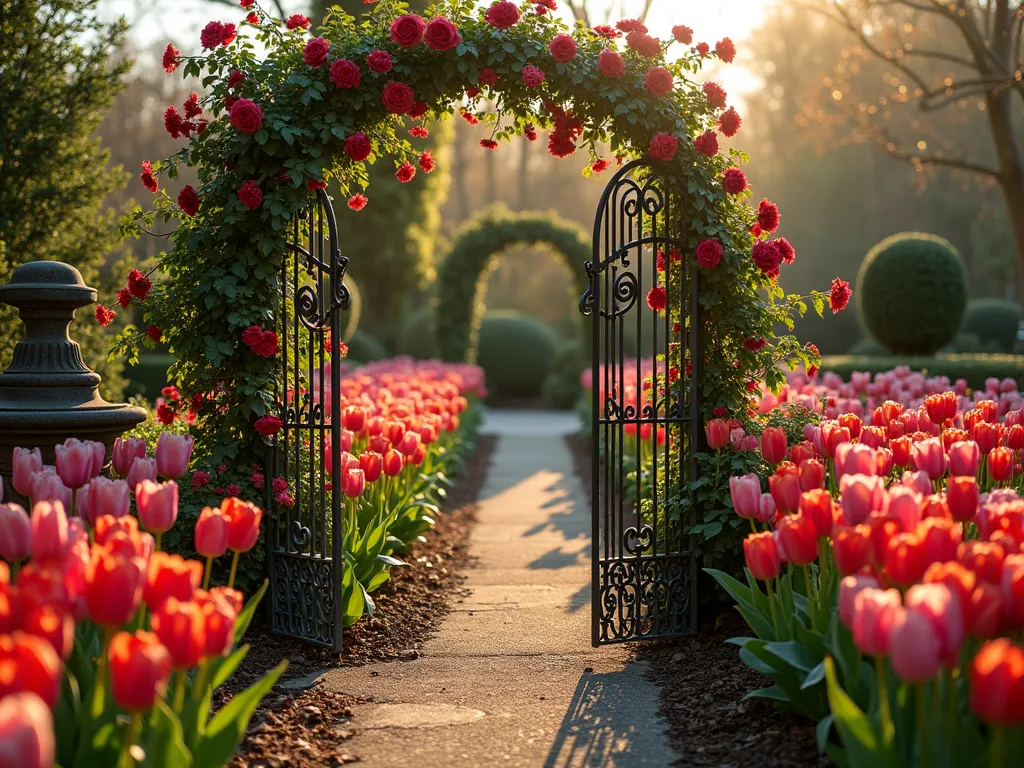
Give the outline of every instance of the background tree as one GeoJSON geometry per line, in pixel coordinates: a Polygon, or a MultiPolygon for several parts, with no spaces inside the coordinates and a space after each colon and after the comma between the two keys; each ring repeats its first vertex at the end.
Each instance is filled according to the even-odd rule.
{"type": "MultiPolygon", "coordinates": [[[[114,61],[127,29],[123,22],[104,24],[96,18],[97,0],[0,0],[0,242],[5,243],[6,256],[0,260],[0,283],[6,282],[17,265],[36,260],[59,259],[78,267],[89,284],[99,288],[100,268],[116,241],[115,212],[104,208],[104,198],[126,182],[121,168],[108,168],[108,154],[94,134],[121,85],[121,78],[129,67],[129,61],[114,61]]],[[[103,375],[106,395],[117,398],[121,388],[120,365],[106,363],[108,339],[92,317],[84,314],[77,321],[73,333],[82,346],[85,360],[103,375]]],[[[0,370],[6,368],[21,331],[14,309],[0,306],[0,370]]]]}

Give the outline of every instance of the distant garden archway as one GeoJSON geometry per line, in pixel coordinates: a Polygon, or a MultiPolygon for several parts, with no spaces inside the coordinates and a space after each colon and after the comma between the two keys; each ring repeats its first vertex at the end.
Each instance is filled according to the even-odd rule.
{"type": "Polygon", "coordinates": [[[433,316],[441,359],[454,362],[475,362],[480,322],[484,312],[484,291],[486,279],[504,251],[517,246],[541,247],[563,260],[581,294],[588,285],[584,265],[591,255],[591,246],[581,227],[550,212],[530,212],[514,213],[503,207],[495,207],[486,210],[465,225],[456,236],[449,252],[438,268],[437,296],[433,316]]]}

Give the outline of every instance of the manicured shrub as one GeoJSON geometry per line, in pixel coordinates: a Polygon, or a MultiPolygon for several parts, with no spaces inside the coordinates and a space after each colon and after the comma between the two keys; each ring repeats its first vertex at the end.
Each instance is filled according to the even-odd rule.
{"type": "Polygon", "coordinates": [[[582,392],[580,373],[589,363],[583,345],[576,339],[563,343],[559,348],[553,362],[552,369],[544,383],[543,392],[546,401],[556,407],[566,409],[572,408],[578,401],[582,392]]]}
{"type": "Polygon", "coordinates": [[[977,299],[969,303],[961,330],[962,332],[973,334],[979,338],[984,346],[993,341],[998,345],[998,350],[1004,352],[1012,352],[1017,338],[1017,331],[1021,316],[1021,308],[1018,302],[993,298],[977,299]]]}
{"type": "Polygon", "coordinates": [[[888,353],[884,346],[874,339],[869,336],[865,336],[856,342],[849,350],[848,354],[851,356],[887,356],[888,353]]]}
{"type": "Polygon", "coordinates": [[[894,354],[915,355],[931,355],[953,340],[962,322],[967,301],[966,273],[957,251],[949,242],[936,236],[919,233],[906,233],[893,236],[882,241],[869,252],[860,269],[856,294],[861,320],[872,336],[894,354]]]}
{"type": "Polygon", "coordinates": [[[367,332],[361,330],[357,330],[347,341],[348,349],[348,359],[354,362],[366,363],[380,360],[388,356],[388,352],[378,340],[367,332]]]}
{"type": "Polygon", "coordinates": [[[557,353],[559,343],[556,334],[544,323],[524,313],[504,310],[487,313],[481,323],[478,358],[478,364],[484,369],[488,388],[491,394],[501,397],[539,397],[545,382],[552,369],[557,353]]]}
{"type": "Polygon", "coordinates": [[[397,350],[399,354],[412,356],[417,359],[434,359],[438,357],[438,345],[437,338],[434,328],[434,318],[433,309],[429,304],[425,304],[408,315],[399,337],[397,350]]]}
{"type": "Polygon", "coordinates": [[[997,354],[953,354],[927,357],[871,356],[827,356],[822,359],[821,371],[835,373],[847,380],[854,371],[877,373],[891,370],[898,366],[907,366],[913,370],[925,372],[929,375],[946,375],[953,381],[963,377],[972,389],[983,389],[987,378],[1013,378],[1019,382],[1024,380],[1024,356],[997,354]]]}

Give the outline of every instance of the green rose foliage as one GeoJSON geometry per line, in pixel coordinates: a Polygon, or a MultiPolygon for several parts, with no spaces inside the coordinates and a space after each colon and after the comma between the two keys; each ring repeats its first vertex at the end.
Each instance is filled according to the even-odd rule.
{"type": "MultiPolygon", "coordinates": [[[[388,83],[405,83],[428,109],[424,119],[444,119],[460,108],[466,87],[478,85],[482,68],[494,69],[498,84],[483,90],[497,109],[478,113],[494,141],[505,142],[528,128],[550,128],[554,121],[546,104],[558,106],[583,121],[576,147],[594,160],[606,143],[612,156],[629,160],[646,156],[656,133],[670,134],[680,141],[671,165],[684,199],[686,230],[674,234],[689,243],[688,260],[701,240],[717,238],[726,249],[720,264],[702,274],[700,305],[707,345],[700,386],[707,415],[719,405],[732,412],[746,407],[746,383],[759,378],[778,388],[785,381],[778,364],[818,363],[791,335],[776,336],[775,328],[793,327],[793,315],[807,310],[806,299],[789,295],[751,263],[753,213],[740,196],[727,196],[722,188],[722,172],[746,158],[737,151],[708,157],[695,151],[693,137],[717,127],[717,116],[694,77],[704,60],[692,49],[672,63],[666,60],[667,44],[650,59],[579,24],[569,31],[559,19],[526,11],[516,25],[502,32],[485,23],[486,8],[464,0],[437,3],[427,18],[447,17],[462,37],[455,48],[440,52],[423,43],[403,49],[390,38],[389,26],[407,7],[394,0],[381,0],[362,24],[335,8],[315,32],[288,29],[259,10],[261,25],[242,24],[239,38],[202,56],[180,59],[182,73],[201,78],[207,95],[200,102],[209,125],[169,159],[152,164],[160,183],[171,186],[155,195],[153,210],[135,212],[121,227],[127,235],[154,219],[181,221],[159,266],[164,276],[147,302],[145,323],[158,324],[178,361],[171,372],[185,396],[205,393],[198,450],[217,462],[234,457],[247,462],[262,453],[265,440],[252,429],[254,419],[279,409],[273,393],[280,384],[274,359],[257,357],[239,340],[243,329],[254,324],[272,328],[279,301],[279,275],[294,217],[308,206],[310,181],[331,180],[345,197],[368,186],[368,164],[417,165],[418,153],[409,141],[406,120],[387,111],[381,95],[388,83]],[[198,166],[200,208],[194,217],[183,214],[176,204],[175,172],[183,164],[198,166]],[[225,98],[251,99],[262,113],[260,129],[247,134],[230,125],[225,98]],[[332,63],[344,57],[360,66],[359,87],[338,88],[329,77],[332,63]],[[648,69],[661,66],[673,73],[675,86],[669,94],[656,97],[643,87],[648,69]],[[603,77],[597,65],[600,52],[609,47],[621,50],[627,70],[622,78],[603,77]],[[358,131],[370,137],[374,152],[367,161],[355,162],[345,153],[345,140],[358,131]],[[303,48],[314,34],[330,43],[326,64],[313,68],[304,61],[303,48]],[[571,33],[578,51],[569,62],[556,62],[548,48],[555,35],[571,33]],[[256,209],[247,208],[238,197],[238,189],[249,179],[258,183],[264,198],[256,209]],[[392,53],[393,69],[384,75],[366,66],[367,55],[378,48],[392,53]],[[546,78],[539,87],[527,87],[522,74],[526,65],[540,67],[546,78]],[[743,347],[747,338],[766,338],[770,343],[755,352],[743,347]],[[228,81],[234,71],[245,77],[229,90],[228,81]]],[[[114,350],[128,353],[140,340],[135,330],[123,333],[114,350]]],[[[354,264],[374,253],[346,253],[354,264]]],[[[822,312],[824,295],[812,294],[817,311],[822,312]]]]}

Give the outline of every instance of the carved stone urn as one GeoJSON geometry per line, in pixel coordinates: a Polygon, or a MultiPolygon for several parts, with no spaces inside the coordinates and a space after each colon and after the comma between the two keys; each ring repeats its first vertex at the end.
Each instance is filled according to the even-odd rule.
{"type": "Polygon", "coordinates": [[[98,392],[101,377],[84,364],[79,345],[70,338],[68,331],[76,310],[96,303],[97,292],[87,286],[76,268],[59,261],[28,262],[16,269],[9,283],[0,289],[0,302],[16,308],[25,328],[24,338],[15,346],[12,363],[0,377],[0,473],[5,479],[5,494],[14,497],[10,482],[13,447],[40,448],[45,463],[53,465],[55,445],[70,437],[99,441],[106,445],[109,459],[116,438],[146,419],[146,411],[135,406],[107,403],[98,392]]]}

